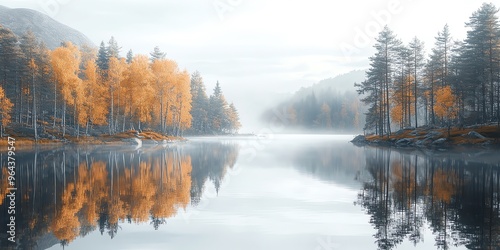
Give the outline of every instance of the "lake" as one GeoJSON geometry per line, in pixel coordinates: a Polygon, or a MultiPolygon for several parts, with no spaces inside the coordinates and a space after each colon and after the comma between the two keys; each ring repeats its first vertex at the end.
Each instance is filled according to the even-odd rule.
{"type": "Polygon", "coordinates": [[[16,152],[15,230],[16,244],[8,241],[9,206],[10,202],[6,150],[1,151],[0,208],[0,243],[3,249],[251,249],[308,249],[312,250],[361,249],[494,249],[500,245],[500,156],[497,150],[460,150],[446,151],[404,150],[370,147],[358,147],[348,143],[352,136],[318,135],[269,135],[261,137],[220,137],[190,138],[190,142],[160,146],[68,146],[16,152]]]}

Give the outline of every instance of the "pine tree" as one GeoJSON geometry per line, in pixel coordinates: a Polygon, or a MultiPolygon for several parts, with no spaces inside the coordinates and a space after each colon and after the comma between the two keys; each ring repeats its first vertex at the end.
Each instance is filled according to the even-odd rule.
{"type": "Polygon", "coordinates": [[[158,46],[156,46],[152,52],[150,54],[150,58],[153,63],[156,59],[157,60],[165,59],[166,55],[166,53],[162,52],[158,46]]]}
{"type": "Polygon", "coordinates": [[[223,133],[226,129],[225,125],[226,115],[225,111],[227,107],[227,103],[221,89],[219,82],[217,81],[216,85],[214,88],[213,93],[210,97],[209,102],[209,112],[210,126],[210,130],[215,133],[223,133]]]}
{"type": "Polygon", "coordinates": [[[0,87],[3,87],[6,94],[14,104],[14,111],[16,122],[21,122],[23,89],[19,80],[20,63],[19,61],[21,53],[18,44],[18,38],[11,30],[0,25],[0,87]]]}
{"type": "Polygon", "coordinates": [[[448,86],[449,84],[448,80],[449,70],[449,66],[451,54],[452,46],[452,40],[451,35],[449,31],[449,26],[446,24],[443,28],[443,30],[439,32],[436,38],[435,47],[433,51],[439,64],[438,66],[439,76],[441,83],[441,87],[448,86]]]}
{"type": "Polygon", "coordinates": [[[411,42],[410,41],[409,47],[411,51],[411,57],[413,68],[413,80],[414,78],[413,85],[414,106],[415,114],[415,127],[418,127],[418,98],[420,95],[419,91],[420,87],[421,72],[423,67],[425,66],[424,43],[415,36],[411,42]]]}
{"type": "Polygon", "coordinates": [[[191,84],[192,106],[192,111],[191,111],[193,119],[192,123],[192,127],[195,133],[207,133],[209,129],[208,107],[209,101],[203,80],[199,72],[195,71],[191,77],[191,84]]]}
{"type": "MultiPolygon", "coordinates": [[[[34,129],[34,138],[36,142],[38,140],[37,127],[37,108],[38,110],[37,101],[37,86],[39,83],[40,75],[44,74],[44,66],[47,62],[45,60],[43,48],[41,48],[34,34],[30,30],[26,33],[25,33],[21,39],[21,43],[20,47],[23,55],[21,62],[23,72],[25,72],[25,77],[30,84],[32,104],[31,114],[32,120],[32,126],[34,129]]],[[[26,115],[29,117],[29,114],[26,115]]]]}
{"type": "Polygon", "coordinates": [[[97,60],[97,65],[101,72],[105,72],[108,70],[109,66],[108,49],[103,41],[102,40],[98,51],[97,60]]]}
{"type": "Polygon", "coordinates": [[[378,117],[378,122],[374,124],[372,123],[367,127],[370,128],[375,127],[377,134],[381,135],[385,134],[390,135],[391,131],[389,90],[392,84],[392,75],[394,71],[396,57],[401,43],[387,26],[380,32],[375,46],[376,52],[374,56],[370,57],[370,67],[367,73],[367,80],[360,84],[357,84],[358,89],[358,93],[366,96],[361,100],[370,105],[367,121],[376,121],[375,117],[378,117]]]}
{"type": "Polygon", "coordinates": [[[120,51],[121,49],[113,36],[109,39],[107,50],[107,56],[108,62],[109,64],[109,59],[114,57],[115,58],[119,59],[120,57],[120,51]]]}
{"type": "Polygon", "coordinates": [[[477,91],[480,93],[477,98],[480,102],[481,122],[486,122],[489,118],[493,119],[495,102],[497,102],[497,115],[496,119],[499,120],[498,113],[498,103],[500,98],[497,93],[497,98],[493,97],[496,90],[494,85],[498,80],[498,76],[499,68],[498,63],[500,60],[500,34],[499,21],[496,15],[499,10],[492,3],[484,3],[479,9],[472,14],[469,21],[466,25],[469,29],[465,42],[463,54],[465,61],[470,63],[468,70],[470,85],[475,87],[474,92],[477,91]]]}
{"type": "Polygon", "coordinates": [[[134,55],[133,56],[133,52],[131,49],[127,52],[126,59],[126,63],[129,64],[132,62],[134,55]]]}
{"type": "Polygon", "coordinates": [[[230,123],[228,130],[232,133],[238,133],[236,132],[240,129],[241,125],[238,112],[234,104],[232,103],[231,103],[228,108],[226,114],[228,121],[229,119],[229,125],[230,123]]]}

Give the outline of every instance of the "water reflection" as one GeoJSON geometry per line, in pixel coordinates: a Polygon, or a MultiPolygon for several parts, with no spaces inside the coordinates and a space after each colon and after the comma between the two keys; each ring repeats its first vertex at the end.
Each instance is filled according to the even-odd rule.
{"type": "Polygon", "coordinates": [[[467,153],[453,153],[428,156],[418,152],[406,153],[383,149],[366,149],[366,168],[370,177],[364,184],[357,201],[371,217],[370,222],[376,230],[375,237],[379,249],[394,249],[405,240],[411,241],[416,247],[423,239],[423,231],[430,227],[433,235],[436,247],[440,249],[448,249],[452,247],[464,246],[469,249],[497,249],[500,245],[500,221],[499,217],[500,193],[500,174],[498,161],[467,153]]]}
{"type": "MultiPolygon", "coordinates": [[[[119,231],[121,223],[150,223],[155,230],[166,223],[168,218],[174,216],[179,209],[184,209],[190,204],[196,205],[200,198],[207,180],[212,181],[216,187],[219,187],[227,168],[233,166],[238,154],[238,148],[235,144],[219,143],[203,143],[195,147],[176,146],[164,148],[153,148],[136,150],[114,149],[99,147],[90,148],[72,147],[56,150],[42,150],[34,152],[18,153],[17,158],[16,229],[17,249],[45,248],[58,243],[68,245],[79,236],[85,236],[96,230],[113,238],[119,231]]],[[[7,204],[4,198],[7,191],[7,168],[5,163],[6,155],[2,153],[2,169],[0,179],[0,210],[3,214],[0,218],[0,225],[7,225],[7,204]]],[[[1,229],[0,236],[2,249],[16,246],[7,242],[6,230],[1,229]]]]}

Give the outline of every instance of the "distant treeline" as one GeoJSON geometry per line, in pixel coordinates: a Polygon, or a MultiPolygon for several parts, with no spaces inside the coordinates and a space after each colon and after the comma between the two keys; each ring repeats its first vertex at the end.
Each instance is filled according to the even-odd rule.
{"type": "Polygon", "coordinates": [[[87,135],[92,127],[101,133],[112,134],[130,129],[141,130],[145,128],[172,135],[182,135],[183,131],[189,130],[198,133],[218,134],[238,131],[240,126],[238,114],[234,105],[227,104],[218,83],[212,96],[207,98],[200,73],[194,73],[192,79],[187,71],[179,69],[176,62],[166,58],[164,53],[157,47],[148,55],[133,55],[132,50],[127,53],[126,58],[120,57],[120,48],[113,37],[106,46],[103,41],[98,50],[90,46],[77,47],[69,42],[62,43],[61,46],[51,51],[29,31],[21,37],[17,37],[12,31],[0,25],[0,137],[4,132],[6,127],[13,122],[18,126],[31,129],[37,139],[37,131],[46,127],[60,128],[64,137],[67,127],[73,128],[74,136],[80,136],[80,127],[85,128],[87,135]]]}
{"type": "Polygon", "coordinates": [[[369,109],[367,113],[365,129],[370,130],[379,135],[391,134],[391,127],[397,124],[399,128],[423,125],[451,126],[451,124],[467,125],[497,122],[500,126],[500,33],[499,22],[497,14],[499,10],[492,4],[484,3],[478,10],[473,13],[466,25],[468,29],[466,38],[462,41],[453,40],[447,24],[437,35],[434,46],[427,56],[424,51],[424,44],[416,37],[407,45],[403,44],[387,26],[380,32],[375,45],[376,52],[370,59],[370,68],[367,72],[365,81],[356,85],[364,103],[368,105],[369,109]]]}
{"type": "Polygon", "coordinates": [[[290,129],[299,129],[312,130],[324,132],[333,131],[353,131],[360,130],[363,124],[362,117],[363,109],[362,104],[357,96],[355,92],[350,92],[340,93],[331,88],[324,89],[320,91],[314,91],[317,90],[313,87],[309,89],[303,89],[297,93],[290,99],[265,112],[263,116],[264,120],[269,121],[278,120],[290,129]]]}

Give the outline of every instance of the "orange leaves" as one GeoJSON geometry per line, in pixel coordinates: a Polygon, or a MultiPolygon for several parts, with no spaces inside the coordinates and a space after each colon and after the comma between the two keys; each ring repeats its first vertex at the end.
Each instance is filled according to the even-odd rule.
{"type": "Polygon", "coordinates": [[[433,178],[434,188],[432,195],[440,201],[446,203],[450,203],[452,197],[456,192],[458,186],[457,181],[457,176],[453,172],[441,170],[437,170],[434,174],[433,178]]]}
{"type": "Polygon", "coordinates": [[[436,115],[444,119],[452,120],[456,118],[458,113],[457,98],[454,94],[450,86],[445,86],[437,90],[435,94],[436,100],[434,108],[436,115]]]}
{"type": "Polygon", "coordinates": [[[12,109],[13,105],[9,98],[6,97],[4,90],[1,86],[0,88],[0,122],[3,127],[7,126],[10,122],[11,121],[11,117],[10,113],[12,109]]]}
{"type": "Polygon", "coordinates": [[[72,105],[76,103],[78,91],[81,91],[81,81],[79,77],[78,77],[80,61],[80,53],[77,47],[72,44],[73,43],[68,42],[64,46],[56,48],[50,55],[52,68],[55,80],[60,84],[60,88],[64,99],[68,105],[72,105]]]}
{"type": "Polygon", "coordinates": [[[149,59],[144,55],[138,55],[133,58],[125,77],[127,96],[130,102],[129,107],[129,112],[140,122],[148,122],[151,118],[150,109],[154,100],[154,89],[152,86],[153,75],[149,66],[149,59]]]}
{"type": "Polygon", "coordinates": [[[86,79],[83,82],[83,92],[81,92],[84,96],[81,97],[82,103],[81,102],[82,108],[79,114],[78,120],[81,125],[85,125],[88,120],[93,124],[99,125],[103,125],[107,123],[107,115],[108,113],[106,97],[107,95],[107,90],[105,86],[101,83],[100,77],[97,72],[97,66],[94,60],[90,60],[85,63],[85,67],[84,74],[86,79]]]}
{"type": "MultiPolygon", "coordinates": [[[[110,134],[120,127],[116,124],[123,121],[122,128],[125,129],[125,124],[130,124],[132,129],[134,123],[138,123],[141,130],[141,123],[151,127],[160,125],[162,132],[171,131],[177,134],[181,131],[191,126],[191,107],[190,76],[187,71],[180,71],[175,61],[166,59],[157,59],[151,62],[147,55],[138,55],[132,58],[129,64],[122,58],[110,57],[108,67],[104,69],[99,68],[94,51],[84,47],[81,53],[72,43],[67,43],[50,53],[50,63],[55,81],[57,86],[54,90],[54,95],[58,89],[64,100],[64,104],[73,109],[74,125],[105,125],[110,123],[110,134]]],[[[62,117],[66,117],[66,107],[64,105],[62,117]]],[[[63,118],[63,127],[67,124],[63,118]]]]}

